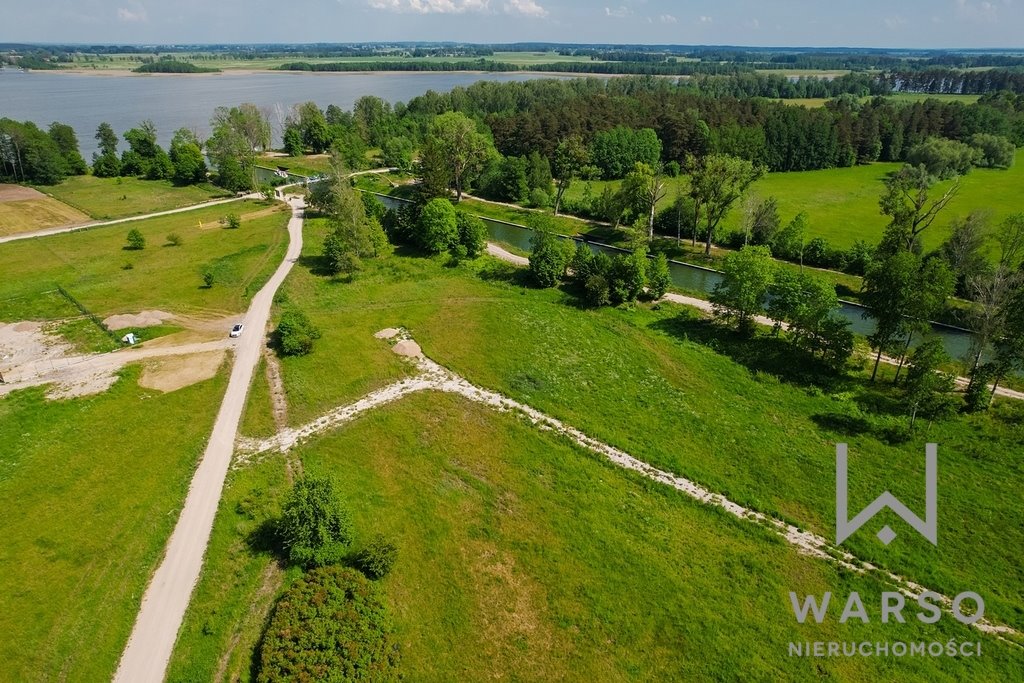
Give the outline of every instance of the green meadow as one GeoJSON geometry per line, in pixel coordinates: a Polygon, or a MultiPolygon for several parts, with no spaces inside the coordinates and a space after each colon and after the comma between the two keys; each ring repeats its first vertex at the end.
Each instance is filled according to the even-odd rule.
{"type": "Polygon", "coordinates": [[[13,321],[46,319],[66,315],[67,306],[55,291],[60,285],[92,312],[103,317],[114,313],[133,312],[154,308],[173,313],[223,315],[244,310],[246,300],[266,281],[277,266],[287,244],[286,222],[290,214],[283,206],[247,201],[121,224],[15,242],[0,245],[0,256],[4,264],[4,277],[0,284],[0,320],[13,321]],[[137,228],[147,240],[143,250],[125,250],[127,232],[137,228]],[[236,231],[224,228],[219,221],[231,211],[242,215],[242,227],[236,231]],[[201,274],[207,269],[214,273],[214,285],[206,288],[201,274]],[[170,246],[165,238],[172,233],[181,236],[181,246],[170,246]]]}
{"type": "Polygon", "coordinates": [[[168,181],[143,180],[136,178],[100,178],[92,176],[73,176],[58,184],[51,186],[41,186],[36,189],[99,220],[108,220],[169,210],[220,198],[232,195],[210,184],[179,187],[168,181]]]}
{"type": "MultiPolygon", "coordinates": [[[[897,632],[870,626],[795,626],[787,591],[859,590],[874,613],[882,584],[804,557],[768,533],[629,474],[525,422],[454,398],[429,394],[407,398],[306,443],[294,453],[307,471],[333,474],[347,492],[361,540],[380,530],[399,539],[402,559],[386,581],[411,680],[487,679],[502,672],[513,679],[656,680],[718,679],[953,680],[1016,676],[1022,664],[1017,651],[986,637],[983,659],[940,662],[929,659],[803,661],[785,656],[786,639],[977,638],[947,619],[936,633],[910,623],[897,632]]],[[[519,270],[487,258],[462,266],[402,253],[371,263],[349,283],[314,275],[324,226],[310,222],[302,261],[289,277],[278,303],[301,308],[324,333],[311,355],[281,362],[291,423],[296,426],[412,371],[372,334],[385,327],[406,326],[428,356],[479,385],[509,395],[661,468],[684,475],[739,502],[832,538],[834,529],[834,443],[849,442],[857,477],[851,479],[851,507],[863,506],[886,488],[915,510],[924,505],[920,473],[925,440],[940,442],[940,546],[934,548],[886,512],[845,544],[852,553],[949,595],[973,589],[985,596],[988,617],[1024,628],[1017,547],[1021,546],[1019,457],[1024,406],[1000,400],[991,413],[923,427],[906,441],[897,436],[907,421],[899,394],[854,372],[849,378],[812,377],[795,363],[785,342],[765,337],[743,342],[707,323],[690,309],[668,305],[596,310],[580,309],[567,291],[531,289],[519,270]],[[898,542],[884,549],[872,535],[885,522],[901,533],[898,542]]],[[[170,681],[205,680],[218,670],[246,680],[265,611],[292,574],[266,569],[273,559],[259,540],[287,488],[282,455],[271,454],[233,473],[219,513],[209,560],[174,656],[170,681]]],[[[266,432],[267,394],[260,388],[250,403],[247,430],[266,432]]]]}
{"type": "Polygon", "coordinates": [[[160,558],[179,511],[195,465],[204,448],[226,381],[226,371],[214,378],[168,394],[138,387],[139,368],[129,367],[111,390],[97,396],[55,401],[46,400],[43,386],[13,393],[0,399],[0,499],[11,512],[0,520],[0,534],[4,540],[0,560],[0,681],[52,680],[83,681],[110,680],[134,622],[143,591],[160,558]]]}

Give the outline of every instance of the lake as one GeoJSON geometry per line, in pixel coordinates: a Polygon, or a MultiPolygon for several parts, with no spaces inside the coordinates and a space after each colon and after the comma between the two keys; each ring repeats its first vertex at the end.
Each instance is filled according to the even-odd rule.
{"type": "Polygon", "coordinates": [[[24,72],[0,69],[0,117],[32,121],[44,128],[55,120],[72,125],[78,136],[83,155],[88,162],[96,148],[94,133],[101,122],[108,121],[119,135],[146,119],[151,119],[157,128],[161,145],[167,146],[175,130],[182,127],[194,129],[204,137],[209,134],[209,120],[215,108],[250,102],[269,110],[277,145],[283,120],[294,104],[314,100],[322,109],[331,103],[347,110],[363,95],[374,95],[392,103],[408,100],[429,90],[443,92],[482,80],[501,82],[566,77],[518,73],[419,72],[405,73],[308,73],[286,72],[225,73],[197,75],[122,75],[40,72],[24,72]]]}

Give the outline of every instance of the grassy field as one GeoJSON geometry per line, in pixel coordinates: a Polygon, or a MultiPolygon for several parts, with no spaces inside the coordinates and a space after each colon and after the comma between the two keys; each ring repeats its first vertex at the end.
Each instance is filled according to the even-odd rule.
{"type": "Polygon", "coordinates": [[[113,219],[168,210],[199,203],[231,195],[223,190],[210,185],[178,187],[167,181],[153,181],[134,178],[99,178],[91,176],[74,176],[55,186],[41,186],[37,189],[76,209],[98,220],[113,219]]]}
{"type": "MultiPolygon", "coordinates": [[[[874,244],[879,240],[888,219],[879,213],[878,200],[884,188],[882,181],[887,173],[900,167],[896,163],[875,163],[856,167],[789,173],[770,173],[752,186],[751,192],[762,198],[774,196],[778,199],[780,217],[785,224],[803,210],[809,217],[808,238],[825,237],[834,247],[847,248],[860,238],[874,244]]],[[[951,220],[975,210],[988,210],[996,222],[1009,214],[1024,210],[1018,198],[1018,188],[1024,185],[1024,150],[1018,150],[1015,165],[1007,170],[975,169],[961,179],[960,193],[923,236],[925,248],[936,248],[949,235],[951,220]]],[[[598,196],[606,185],[618,186],[619,181],[579,181],[570,187],[565,196],[575,199],[583,198],[588,186],[592,196],[598,196]]],[[[668,207],[685,185],[685,178],[669,179],[666,196],[659,206],[668,207]]],[[[723,222],[723,230],[738,229],[741,217],[736,207],[723,222]]],[[[952,181],[937,184],[932,193],[940,196],[952,181]]]]}
{"type": "MultiPolygon", "coordinates": [[[[409,372],[372,333],[395,324],[408,327],[428,355],[476,383],[528,403],[662,468],[688,476],[751,507],[778,515],[830,538],[833,534],[834,442],[848,441],[857,467],[850,505],[857,509],[886,487],[915,510],[923,506],[920,472],[924,440],[940,442],[940,546],[933,547],[884,514],[846,544],[853,553],[949,594],[975,589],[985,596],[988,616],[1024,628],[1019,588],[1024,577],[1014,550],[1024,542],[1019,516],[1021,405],[1003,401],[991,413],[934,425],[904,443],[892,437],[906,421],[900,397],[857,376],[813,387],[780,341],[742,342],[707,325],[688,309],[671,306],[580,310],[563,291],[525,288],[518,271],[489,260],[451,269],[442,259],[396,256],[371,264],[351,282],[333,282],[311,273],[324,227],[309,225],[304,258],[285,285],[286,303],[302,308],[324,333],[312,355],[283,361],[291,424],[299,424],[409,372]],[[885,522],[902,532],[897,543],[885,550],[871,534],[885,522]]],[[[345,483],[364,534],[382,528],[400,537],[405,554],[389,584],[414,680],[435,680],[505,670],[524,680],[557,678],[570,665],[609,680],[701,677],[705,661],[717,671],[755,671],[759,679],[811,677],[812,672],[783,656],[778,643],[793,631],[785,596],[793,581],[842,592],[855,580],[797,556],[762,534],[596,462],[591,457],[519,423],[449,399],[422,396],[374,413],[336,435],[313,440],[300,451],[308,470],[332,472],[345,483]],[[742,625],[721,617],[743,613],[742,625]],[[644,592],[629,583],[642,575],[644,592]]],[[[217,541],[179,646],[171,680],[205,680],[231,641],[236,647],[229,658],[243,678],[260,625],[248,616],[270,556],[247,548],[244,539],[275,513],[283,488],[279,458],[234,475],[218,521],[217,541]]],[[[983,670],[928,670],[932,663],[903,660],[881,664],[820,661],[824,675],[847,681],[892,677],[893,666],[908,680],[985,677],[983,670]]],[[[986,661],[956,663],[1015,672],[1020,657],[986,639],[986,661]]],[[[877,594],[877,583],[855,581],[863,594],[877,594]]],[[[839,637],[861,637],[840,628],[839,637]]]]}
{"type": "Polygon", "coordinates": [[[0,236],[4,236],[48,228],[89,222],[90,218],[86,214],[51,197],[40,196],[36,198],[14,201],[0,201],[0,236]]]}
{"type": "Polygon", "coordinates": [[[4,264],[4,277],[0,285],[0,320],[11,321],[66,317],[68,306],[52,293],[59,284],[98,316],[156,308],[174,313],[223,315],[243,310],[248,297],[255,293],[276,267],[288,242],[285,227],[289,214],[283,206],[268,206],[262,202],[241,202],[152,219],[0,245],[0,256],[4,264]],[[129,229],[138,229],[146,239],[146,248],[140,251],[124,250],[129,229]],[[242,227],[237,230],[224,229],[218,221],[230,211],[242,214],[242,227]],[[203,287],[202,272],[208,268],[215,274],[215,283],[210,289],[203,287]],[[176,232],[183,240],[181,247],[166,246],[166,235],[176,232]]]}
{"type": "Polygon", "coordinates": [[[0,499],[11,512],[0,521],[3,546],[0,556],[0,681],[50,680],[87,681],[110,680],[131,628],[143,591],[175,521],[197,458],[204,447],[227,376],[223,371],[214,379],[166,394],[137,387],[139,369],[130,367],[111,390],[95,397],[58,401],[44,400],[45,388],[27,389],[0,400],[0,499]]]}

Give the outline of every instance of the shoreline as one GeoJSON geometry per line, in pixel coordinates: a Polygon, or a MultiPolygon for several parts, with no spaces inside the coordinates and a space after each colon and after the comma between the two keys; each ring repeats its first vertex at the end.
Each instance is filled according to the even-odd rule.
{"type": "MultiPolygon", "coordinates": [[[[466,70],[363,70],[341,71],[315,71],[250,68],[230,68],[215,72],[191,73],[138,73],[128,69],[90,69],[77,67],[48,70],[32,70],[25,72],[26,75],[49,74],[59,74],[118,77],[214,77],[228,75],[240,75],[245,76],[261,74],[303,74],[321,76],[393,74],[417,75],[462,74],[493,75],[491,74],[514,75],[520,74],[538,77],[581,78],[615,78],[633,76],[640,76],[644,74],[609,74],[526,70],[514,71],[466,70]]],[[[688,78],[687,76],[659,75],[663,78],[688,78]]]]}

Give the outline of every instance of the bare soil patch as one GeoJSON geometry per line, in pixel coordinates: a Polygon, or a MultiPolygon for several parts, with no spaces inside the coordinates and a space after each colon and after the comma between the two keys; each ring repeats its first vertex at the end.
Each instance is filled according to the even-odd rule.
{"type": "Polygon", "coordinates": [[[174,356],[161,359],[147,364],[139,381],[140,386],[167,393],[214,377],[224,358],[226,352],[222,350],[182,356],[174,356]]]}
{"type": "Polygon", "coordinates": [[[150,327],[160,325],[165,321],[176,317],[172,314],[157,310],[149,310],[134,314],[119,314],[110,316],[103,321],[106,326],[112,330],[119,330],[133,327],[137,328],[150,327]]]}
{"type": "Polygon", "coordinates": [[[46,195],[32,188],[19,185],[4,184],[0,184],[0,203],[36,199],[45,199],[46,195]]]}

